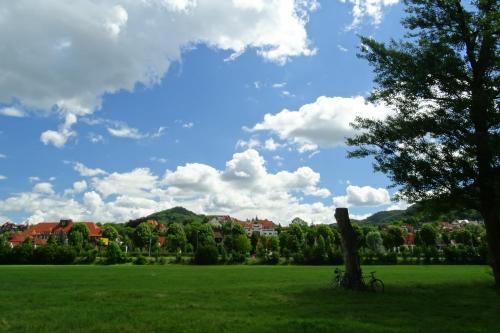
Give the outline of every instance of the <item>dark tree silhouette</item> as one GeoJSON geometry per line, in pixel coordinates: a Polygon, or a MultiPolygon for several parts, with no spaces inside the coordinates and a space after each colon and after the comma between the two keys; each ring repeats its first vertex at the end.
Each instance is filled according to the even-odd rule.
{"type": "Polygon", "coordinates": [[[458,0],[405,0],[407,16],[401,23],[408,30],[403,41],[392,41],[387,44],[377,42],[370,38],[362,38],[361,57],[366,58],[374,68],[376,88],[369,99],[373,102],[384,102],[395,111],[385,120],[358,119],[354,125],[362,133],[347,142],[357,148],[349,153],[349,157],[363,157],[371,155],[375,158],[375,170],[387,173],[399,191],[399,197],[412,202],[422,201],[446,203],[479,210],[485,222],[489,247],[496,284],[500,285],[500,125],[499,96],[499,37],[500,23],[499,0],[475,0],[469,3],[458,0]]]}

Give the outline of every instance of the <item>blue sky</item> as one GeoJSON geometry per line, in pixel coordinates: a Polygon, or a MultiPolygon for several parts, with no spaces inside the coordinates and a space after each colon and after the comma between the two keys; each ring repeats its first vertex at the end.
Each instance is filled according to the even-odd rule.
{"type": "Polygon", "coordinates": [[[30,2],[0,5],[0,25],[12,29],[0,34],[6,48],[0,51],[0,70],[8,74],[0,78],[0,167],[0,219],[37,222],[68,217],[79,220],[124,221],[177,205],[210,214],[230,214],[240,218],[268,217],[286,225],[295,215],[316,223],[332,223],[334,207],[345,206],[357,217],[395,207],[389,200],[395,189],[386,189],[390,183],[384,175],[373,173],[370,159],[356,160],[346,159],[345,137],[354,133],[345,126],[353,116],[384,117],[389,111],[385,106],[367,104],[364,99],[373,87],[371,70],[365,60],[356,57],[360,34],[382,40],[401,37],[402,5],[394,1],[359,2],[356,11],[350,1],[271,1],[265,2],[225,1],[152,0],[141,5],[127,0],[98,4],[81,0],[70,8],[53,0],[42,10],[30,2]],[[16,23],[31,21],[31,26],[17,29],[16,23]],[[41,10],[47,15],[36,15],[41,10]]]}

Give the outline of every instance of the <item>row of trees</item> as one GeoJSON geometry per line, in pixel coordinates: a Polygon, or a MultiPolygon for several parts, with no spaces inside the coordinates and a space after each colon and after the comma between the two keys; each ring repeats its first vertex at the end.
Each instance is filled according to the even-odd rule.
{"type": "MultiPolygon", "coordinates": [[[[172,224],[164,229],[144,222],[134,228],[118,224],[107,224],[102,226],[104,238],[109,241],[97,244],[88,242],[88,230],[84,224],[75,224],[65,240],[52,236],[48,240],[46,245],[34,247],[30,239],[12,249],[5,236],[0,239],[0,263],[33,263],[40,264],[49,263],[60,264],[77,262],[90,263],[101,257],[103,262],[111,264],[136,260],[140,263],[147,261],[144,257],[153,257],[159,262],[164,262],[166,256],[173,257],[176,262],[191,261],[198,264],[233,263],[242,263],[252,256],[260,263],[277,264],[283,261],[299,264],[342,264],[342,254],[340,236],[336,226],[322,225],[310,226],[304,223],[293,223],[287,227],[279,227],[277,236],[261,236],[254,234],[249,238],[241,225],[226,222],[219,231],[223,236],[223,242],[216,242],[214,231],[210,224],[197,222],[189,224],[172,224]],[[165,247],[160,247],[160,236],[165,238],[165,247]]],[[[423,224],[415,234],[415,246],[405,246],[406,234],[399,224],[382,227],[354,224],[354,228],[363,263],[432,262],[471,263],[486,263],[486,237],[484,228],[478,225],[470,225],[450,232],[442,231],[434,224],[423,224]]]]}

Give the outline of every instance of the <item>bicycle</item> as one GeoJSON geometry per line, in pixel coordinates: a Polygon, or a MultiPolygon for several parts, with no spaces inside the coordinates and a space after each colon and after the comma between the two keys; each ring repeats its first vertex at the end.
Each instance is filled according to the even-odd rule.
{"type": "MultiPolygon", "coordinates": [[[[372,292],[380,293],[384,292],[385,287],[383,281],[375,277],[375,272],[370,272],[370,274],[362,276],[362,285],[364,290],[374,291],[372,292]]],[[[343,270],[336,268],[335,271],[335,275],[333,285],[334,283],[334,287],[346,289],[348,282],[347,276],[343,270]]]]}

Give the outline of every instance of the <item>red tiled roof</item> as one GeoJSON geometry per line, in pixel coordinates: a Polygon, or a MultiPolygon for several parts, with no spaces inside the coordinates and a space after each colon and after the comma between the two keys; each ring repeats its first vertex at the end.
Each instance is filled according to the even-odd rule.
{"type": "MultiPolygon", "coordinates": [[[[14,244],[22,243],[28,236],[35,240],[35,244],[39,245],[41,244],[45,244],[47,240],[39,239],[37,236],[41,234],[50,234],[63,233],[68,234],[71,230],[74,224],[71,222],[63,226],[58,222],[43,222],[38,224],[30,226],[30,227],[22,232],[15,234],[11,237],[10,241],[14,244]]],[[[89,237],[99,237],[102,235],[102,231],[95,223],[91,222],[84,222],[87,227],[89,231],[89,237]]]]}
{"type": "Polygon", "coordinates": [[[95,223],[91,222],[84,222],[89,230],[89,236],[92,237],[99,237],[102,235],[102,231],[95,223]]]}
{"type": "Polygon", "coordinates": [[[405,237],[405,244],[408,245],[413,245],[415,240],[415,237],[413,233],[409,232],[405,237]]]}
{"type": "Polygon", "coordinates": [[[252,223],[257,224],[261,224],[264,228],[268,229],[273,228],[277,227],[276,226],[272,221],[265,219],[267,220],[259,220],[252,223]]]}

